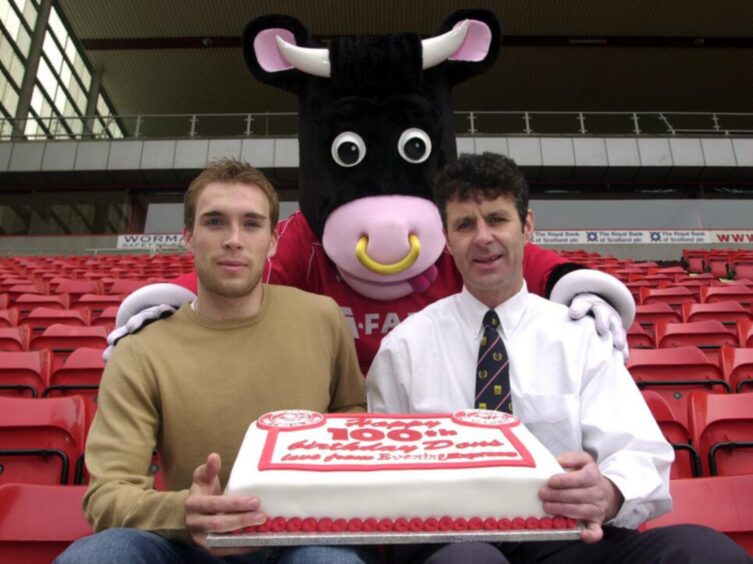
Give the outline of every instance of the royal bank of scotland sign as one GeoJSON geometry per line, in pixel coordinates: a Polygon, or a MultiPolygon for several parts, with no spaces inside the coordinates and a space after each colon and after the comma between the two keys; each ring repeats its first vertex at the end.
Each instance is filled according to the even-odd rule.
{"type": "Polygon", "coordinates": [[[659,230],[541,230],[535,231],[533,241],[540,245],[577,245],[581,246],[592,245],[619,244],[676,244],[680,245],[695,244],[753,244],[753,230],[701,230],[697,229],[679,230],[659,230]]]}

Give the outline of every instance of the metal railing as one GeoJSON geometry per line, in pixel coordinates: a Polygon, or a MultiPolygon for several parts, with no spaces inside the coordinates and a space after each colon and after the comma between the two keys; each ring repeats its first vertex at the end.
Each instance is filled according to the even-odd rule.
{"type": "MultiPolygon", "coordinates": [[[[644,136],[753,136],[753,113],[623,112],[483,111],[455,112],[455,128],[457,136],[644,136]]],[[[16,119],[0,118],[0,141],[17,140],[60,140],[113,139],[109,124],[116,122],[124,138],[133,139],[188,138],[257,138],[297,136],[297,113],[268,113],[236,114],[147,114],[98,117],[87,116],[16,119]]]]}

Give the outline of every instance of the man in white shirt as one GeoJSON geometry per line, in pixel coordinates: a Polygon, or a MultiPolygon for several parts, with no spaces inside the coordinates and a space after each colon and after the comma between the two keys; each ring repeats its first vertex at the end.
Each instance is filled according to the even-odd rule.
{"type": "Polygon", "coordinates": [[[450,412],[480,405],[476,387],[477,362],[484,329],[482,320],[494,310],[500,322],[496,329],[509,355],[509,382],[491,387],[499,398],[492,398],[489,407],[512,411],[557,458],[567,472],[552,477],[539,494],[546,512],[583,520],[582,541],[504,543],[490,550],[490,545],[463,544],[417,549],[408,561],[449,562],[463,555],[475,562],[543,561],[548,562],[664,562],[669,553],[676,562],[750,562],[745,552],[723,535],[698,526],[669,527],[638,534],[634,529],[643,522],[671,510],[668,473],[674,457],[625,366],[621,355],[613,350],[610,335],[598,336],[589,317],[573,323],[565,307],[528,293],[522,274],[523,248],[533,234],[534,214],[528,207],[528,186],[522,174],[511,159],[491,153],[464,155],[441,171],[435,182],[435,197],[443,219],[448,246],[465,284],[462,292],[432,304],[397,326],[383,341],[366,379],[370,412],[450,412]]]}

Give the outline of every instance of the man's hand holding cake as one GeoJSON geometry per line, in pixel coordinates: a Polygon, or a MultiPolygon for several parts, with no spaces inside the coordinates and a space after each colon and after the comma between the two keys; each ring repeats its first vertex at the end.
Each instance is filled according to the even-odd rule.
{"type": "Polygon", "coordinates": [[[601,525],[613,519],[619,511],[624,499],[618,488],[607,478],[602,475],[596,463],[590,455],[584,452],[569,452],[561,455],[557,459],[561,466],[571,472],[552,476],[545,487],[540,490],[540,497],[543,502],[543,509],[549,513],[562,515],[583,521],[584,526],[580,534],[583,541],[587,543],[599,542],[603,536],[601,525]]]}
{"type": "Polygon", "coordinates": [[[223,495],[223,490],[219,477],[222,459],[218,453],[210,453],[206,462],[195,470],[192,483],[185,504],[185,523],[194,543],[206,549],[215,556],[228,556],[256,551],[259,547],[233,548],[209,548],[206,539],[208,534],[228,533],[237,530],[262,524],[267,520],[267,516],[259,510],[259,499],[254,496],[241,496],[223,495]]]}

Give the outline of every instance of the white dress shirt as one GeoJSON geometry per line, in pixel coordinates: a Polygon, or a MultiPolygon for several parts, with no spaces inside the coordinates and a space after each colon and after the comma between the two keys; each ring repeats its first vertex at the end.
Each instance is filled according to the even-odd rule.
{"type": "MultiPolygon", "coordinates": [[[[610,479],[621,492],[625,500],[616,517],[607,524],[634,528],[644,521],[670,511],[669,474],[674,452],[663,436],[624,364],[621,353],[614,350],[610,335],[598,336],[590,316],[575,322],[569,318],[566,307],[528,293],[524,283],[522,290],[495,309],[501,322],[500,332],[509,356],[513,412],[555,456],[568,451],[586,451],[596,460],[603,475],[610,479]]],[[[369,412],[429,413],[450,412],[473,407],[475,396],[475,373],[484,315],[489,309],[464,288],[462,292],[434,303],[402,322],[384,338],[366,378],[369,412]]]]}

